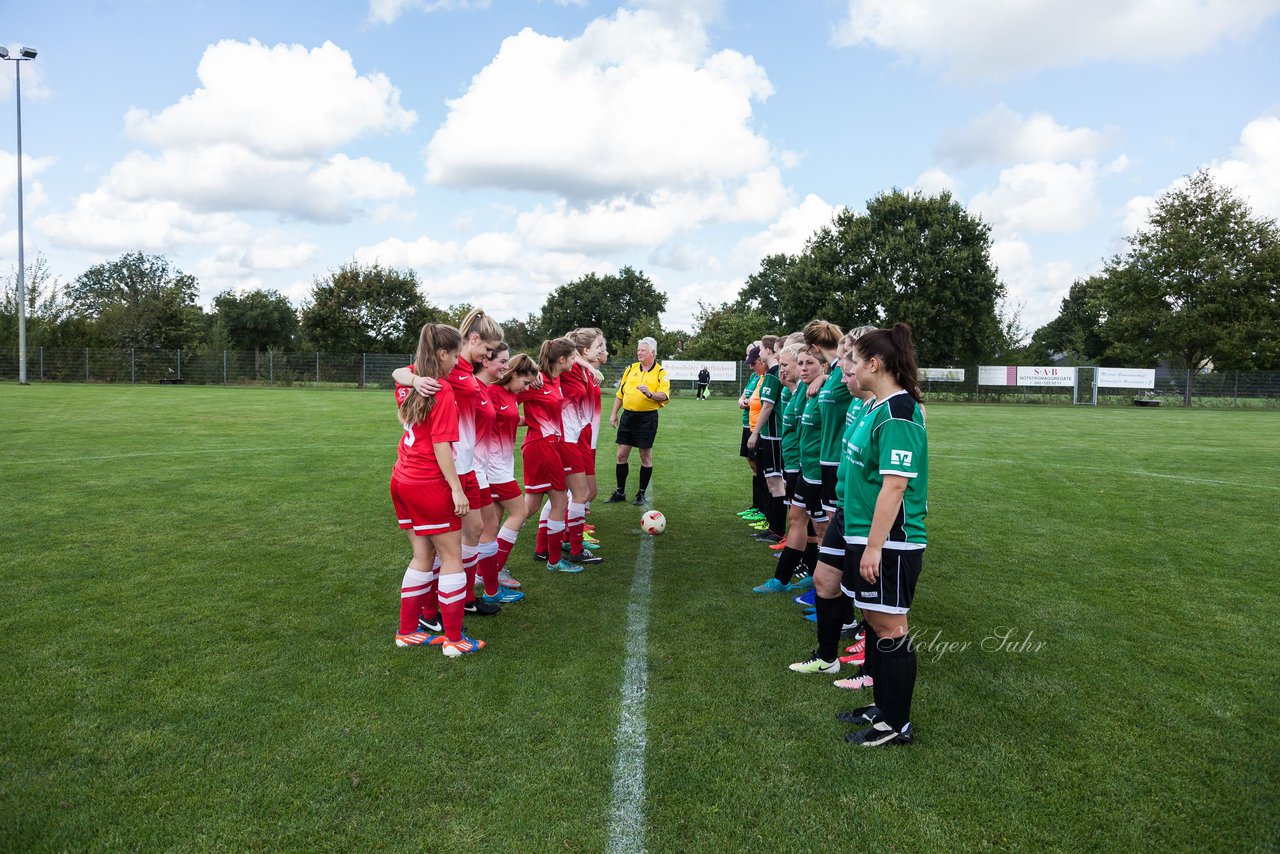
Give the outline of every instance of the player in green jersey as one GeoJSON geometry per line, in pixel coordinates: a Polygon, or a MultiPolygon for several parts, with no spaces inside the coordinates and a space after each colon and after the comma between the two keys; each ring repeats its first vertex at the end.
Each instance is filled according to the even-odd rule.
{"type": "Polygon", "coordinates": [[[756,467],[757,488],[764,503],[763,509],[768,527],[757,536],[758,540],[772,544],[780,542],[785,531],[786,513],[783,503],[785,488],[780,443],[780,426],[781,414],[779,405],[782,386],[776,349],[778,340],[776,336],[768,335],[761,338],[760,358],[755,367],[764,370],[756,387],[753,401],[758,407],[747,443],[756,467]]]}
{"type": "MultiPolygon", "coordinates": [[[[747,461],[753,477],[753,494],[751,503],[745,510],[738,512],[738,516],[751,522],[764,521],[763,509],[756,503],[759,497],[756,493],[755,474],[756,468],[747,445],[751,430],[750,421],[750,402],[760,375],[752,369],[752,362],[748,361],[747,368],[751,371],[738,402],[742,413],[742,428],[740,448],[740,456],[747,461]]],[[[758,351],[760,341],[756,341],[746,347],[746,358],[750,360],[753,347],[758,351]]]]}
{"type": "Polygon", "coordinates": [[[924,521],[927,511],[928,448],[924,414],[910,326],[900,322],[891,329],[868,332],[855,342],[846,363],[858,387],[874,395],[847,439],[845,450],[848,460],[842,495],[846,556],[837,591],[832,589],[830,573],[821,573],[816,580],[820,652],[835,648],[838,636],[837,592],[852,596],[867,618],[865,671],[873,679],[874,704],[838,715],[841,722],[872,726],[846,735],[846,740],[865,746],[910,743],[913,737],[910,715],[918,662],[910,636],[907,615],[912,602],[926,544],[924,521]]]}

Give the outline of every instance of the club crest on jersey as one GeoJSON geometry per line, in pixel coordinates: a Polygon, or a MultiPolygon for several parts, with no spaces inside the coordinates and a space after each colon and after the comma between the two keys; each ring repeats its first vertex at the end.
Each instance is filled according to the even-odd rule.
{"type": "Polygon", "coordinates": [[[911,465],[913,455],[911,451],[897,450],[891,450],[890,454],[891,464],[909,466],[911,465]]]}

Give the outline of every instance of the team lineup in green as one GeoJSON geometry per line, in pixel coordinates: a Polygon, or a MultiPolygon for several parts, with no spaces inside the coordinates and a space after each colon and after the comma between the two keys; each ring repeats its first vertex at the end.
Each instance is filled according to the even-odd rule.
{"type": "MultiPolygon", "coordinates": [[[[612,503],[614,431],[605,420],[599,439],[603,490],[590,515],[604,560],[579,574],[548,573],[527,527],[506,566],[528,597],[492,619],[464,618],[489,648],[455,662],[434,651],[391,645],[407,550],[387,489],[404,428],[388,392],[198,387],[1,384],[1,478],[9,498],[0,543],[6,702],[0,843],[7,850],[174,848],[178,850],[418,846],[426,849],[603,851],[608,838],[630,582],[641,542],[634,456],[626,502],[612,503]]],[[[1264,849],[1275,840],[1277,650],[1256,632],[1280,619],[1273,555],[1280,440],[1274,413],[929,404],[929,555],[909,624],[919,662],[911,748],[869,751],[845,745],[835,714],[850,709],[851,691],[789,669],[815,646],[814,628],[788,594],[752,594],[778,564],[737,515],[752,501],[752,475],[742,457],[739,401],[677,394],[659,413],[652,493],[670,525],[652,550],[645,798],[648,850],[810,850],[817,840],[856,840],[859,848],[1264,849]]]]}

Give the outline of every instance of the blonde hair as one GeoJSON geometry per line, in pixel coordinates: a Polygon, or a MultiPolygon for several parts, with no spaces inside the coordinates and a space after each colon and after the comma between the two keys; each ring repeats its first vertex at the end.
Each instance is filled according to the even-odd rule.
{"type": "Polygon", "coordinates": [[[580,352],[585,353],[602,334],[597,330],[590,328],[580,328],[567,333],[564,337],[572,341],[580,352]]]}
{"type": "MultiPolygon", "coordinates": [[[[458,330],[445,324],[429,323],[422,326],[419,342],[414,360],[413,373],[418,376],[427,376],[439,379],[443,377],[442,367],[437,356],[438,351],[443,350],[450,353],[456,353],[460,350],[462,338],[458,330]]],[[[435,403],[435,396],[424,397],[413,391],[403,400],[399,407],[401,419],[405,424],[415,425],[425,420],[430,413],[435,403]]]]}
{"type": "Polygon", "coordinates": [[[842,336],[842,332],[838,326],[825,320],[815,319],[806,324],[802,331],[804,342],[811,347],[817,347],[823,350],[833,350],[837,347],[842,336]]]}
{"type": "Polygon", "coordinates": [[[550,377],[555,363],[566,356],[570,356],[577,352],[577,347],[573,341],[567,337],[545,340],[540,347],[538,359],[540,369],[550,377]]]}
{"type": "Polygon", "coordinates": [[[465,316],[458,328],[463,340],[469,340],[472,334],[478,334],[483,342],[501,342],[503,338],[503,331],[500,325],[481,309],[475,308],[465,316]]]}
{"type": "Polygon", "coordinates": [[[785,345],[778,353],[779,359],[784,355],[790,356],[793,362],[797,362],[801,353],[806,348],[802,342],[793,342],[785,345]]]}
{"type": "Polygon", "coordinates": [[[877,327],[869,325],[865,325],[856,327],[845,334],[841,341],[846,347],[850,347],[863,335],[869,332],[874,331],[877,327]]]}

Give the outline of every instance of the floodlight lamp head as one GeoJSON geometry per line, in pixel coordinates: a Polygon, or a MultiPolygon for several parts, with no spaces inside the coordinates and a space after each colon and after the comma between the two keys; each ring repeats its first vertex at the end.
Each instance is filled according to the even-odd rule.
{"type": "Polygon", "coordinates": [[[0,46],[0,59],[9,59],[9,52],[7,48],[8,47],[0,46]]]}
{"type": "Polygon", "coordinates": [[[37,54],[37,50],[31,47],[23,46],[20,50],[21,57],[28,60],[36,58],[37,54]]]}

